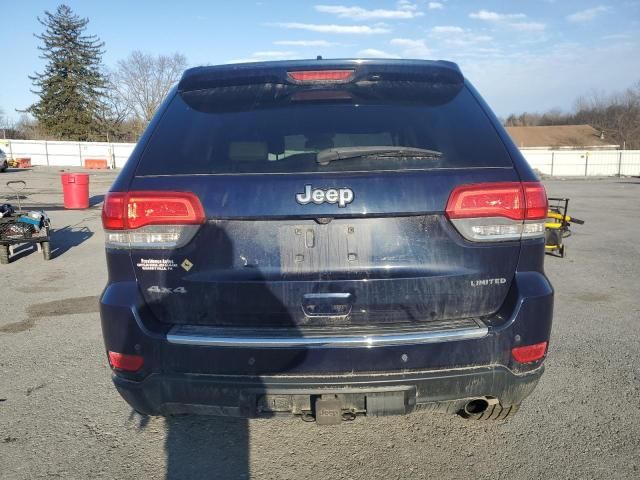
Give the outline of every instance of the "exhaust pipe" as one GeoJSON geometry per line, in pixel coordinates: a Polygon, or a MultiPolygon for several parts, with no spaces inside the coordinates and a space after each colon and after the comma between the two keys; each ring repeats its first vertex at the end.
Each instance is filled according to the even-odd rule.
{"type": "Polygon", "coordinates": [[[489,402],[484,398],[478,398],[471,400],[464,405],[463,412],[463,416],[470,417],[477,416],[481,414],[486,411],[489,406],[489,402]]]}

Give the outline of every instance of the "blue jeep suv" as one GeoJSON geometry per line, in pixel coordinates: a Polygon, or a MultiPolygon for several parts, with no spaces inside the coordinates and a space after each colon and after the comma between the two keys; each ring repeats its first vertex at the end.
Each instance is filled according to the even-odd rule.
{"type": "Polygon", "coordinates": [[[159,109],[104,201],[103,215],[109,280],[101,298],[102,331],[116,389],[135,410],[150,415],[193,413],[248,417],[290,415],[328,425],[361,416],[404,414],[420,409],[458,413],[470,419],[501,419],[513,414],[534,388],[542,373],[552,322],[553,290],[543,271],[544,230],[547,202],[544,188],[484,101],[453,62],[437,61],[322,59],[199,67],[187,70],[159,109]]]}

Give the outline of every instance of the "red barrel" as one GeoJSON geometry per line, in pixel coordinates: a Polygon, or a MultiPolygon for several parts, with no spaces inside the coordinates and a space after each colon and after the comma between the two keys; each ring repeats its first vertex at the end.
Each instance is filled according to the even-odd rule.
{"type": "Polygon", "coordinates": [[[61,180],[63,188],[64,206],[67,209],[85,209],[89,207],[89,175],[82,173],[65,173],[61,175],[61,180]]]}
{"type": "Polygon", "coordinates": [[[20,158],[16,158],[17,166],[19,168],[31,168],[31,158],[29,157],[18,157],[20,158]]]}

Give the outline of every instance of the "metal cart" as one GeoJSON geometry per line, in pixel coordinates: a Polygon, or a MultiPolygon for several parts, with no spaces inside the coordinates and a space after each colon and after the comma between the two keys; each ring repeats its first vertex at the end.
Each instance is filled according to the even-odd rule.
{"type": "Polygon", "coordinates": [[[571,235],[570,225],[573,223],[581,225],[585,223],[584,221],[567,215],[569,200],[568,198],[549,198],[549,207],[547,217],[545,224],[545,252],[563,258],[566,256],[566,247],[563,240],[571,235]]]}
{"type": "Polygon", "coordinates": [[[41,226],[37,228],[30,224],[19,221],[20,217],[28,214],[22,211],[20,197],[20,193],[26,186],[26,182],[18,180],[16,181],[10,181],[6,183],[7,187],[16,193],[18,208],[12,215],[0,218],[0,264],[8,264],[10,261],[10,247],[21,244],[36,244],[38,248],[43,254],[44,260],[51,260],[50,231],[50,221],[45,214],[41,226]]]}

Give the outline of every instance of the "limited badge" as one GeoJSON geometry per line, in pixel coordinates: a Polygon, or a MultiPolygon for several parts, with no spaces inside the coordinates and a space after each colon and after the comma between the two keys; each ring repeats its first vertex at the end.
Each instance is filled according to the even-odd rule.
{"type": "Polygon", "coordinates": [[[184,270],[188,272],[193,266],[193,263],[187,259],[185,259],[181,264],[181,266],[184,270]]]}

